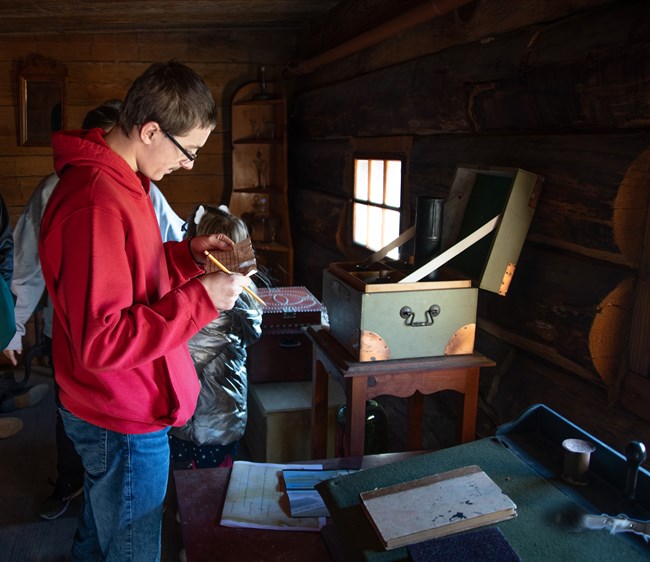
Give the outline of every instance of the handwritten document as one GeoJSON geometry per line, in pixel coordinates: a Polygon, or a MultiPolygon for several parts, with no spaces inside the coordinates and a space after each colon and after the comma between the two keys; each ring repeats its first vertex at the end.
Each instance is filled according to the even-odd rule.
{"type": "Polygon", "coordinates": [[[283,469],[307,468],[314,469],[323,467],[319,465],[291,465],[267,463],[256,463],[245,461],[235,461],[228,486],[220,524],[229,527],[243,527],[272,530],[319,531],[326,521],[325,517],[292,517],[288,498],[282,474],[283,469]]]}

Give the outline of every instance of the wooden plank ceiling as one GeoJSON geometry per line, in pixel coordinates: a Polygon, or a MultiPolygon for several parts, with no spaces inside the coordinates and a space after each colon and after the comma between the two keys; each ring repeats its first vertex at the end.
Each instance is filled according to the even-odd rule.
{"type": "Polygon", "coordinates": [[[0,5],[0,34],[41,34],[78,32],[183,29],[250,28],[297,28],[323,14],[341,1],[339,0],[1,0],[0,5]]]}

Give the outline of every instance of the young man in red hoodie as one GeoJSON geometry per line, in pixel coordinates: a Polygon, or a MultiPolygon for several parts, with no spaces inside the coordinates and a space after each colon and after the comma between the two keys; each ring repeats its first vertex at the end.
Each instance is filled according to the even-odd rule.
{"type": "Polygon", "coordinates": [[[122,103],[118,125],[107,134],[98,130],[53,134],[54,164],[60,179],[42,219],[39,248],[44,278],[54,308],[52,352],[65,429],[80,454],[85,468],[84,509],[73,546],[72,559],[146,562],[160,559],[162,509],[167,483],[169,456],[167,432],[172,425],[183,425],[193,413],[200,387],[186,341],[218,316],[218,309],[230,310],[249,279],[239,274],[204,273],[205,250],[229,250],[233,243],[225,236],[199,236],[183,242],[162,242],[149,194],[150,181],[182,168],[189,169],[217,123],[214,100],[204,81],[187,66],[173,62],[154,64],[135,80],[122,103]]]}

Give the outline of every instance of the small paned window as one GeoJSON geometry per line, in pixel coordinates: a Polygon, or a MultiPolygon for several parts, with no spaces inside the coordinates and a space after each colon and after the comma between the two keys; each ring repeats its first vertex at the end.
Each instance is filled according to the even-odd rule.
{"type": "MultiPolygon", "coordinates": [[[[354,173],[353,242],[374,251],[379,250],[395,239],[400,235],[402,193],[403,161],[399,159],[355,158],[354,173]]],[[[397,259],[399,249],[395,248],[388,254],[388,258],[397,259]]]]}

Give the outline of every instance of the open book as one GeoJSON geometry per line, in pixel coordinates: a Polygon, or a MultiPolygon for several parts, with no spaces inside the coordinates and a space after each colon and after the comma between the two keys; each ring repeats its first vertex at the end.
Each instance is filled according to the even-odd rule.
{"type": "Polygon", "coordinates": [[[361,493],[361,504],[385,548],[390,549],[483,526],[516,517],[516,505],[477,465],[466,467],[404,483],[361,493]]]}
{"type": "Polygon", "coordinates": [[[316,484],[330,478],[346,475],[357,471],[349,469],[321,469],[317,470],[309,469],[283,469],[283,475],[287,493],[289,500],[292,517],[328,517],[329,513],[320,495],[315,488],[316,484]]]}
{"type": "Polygon", "coordinates": [[[282,474],[282,470],[292,468],[322,468],[322,465],[292,465],[268,463],[257,463],[245,461],[235,461],[231,473],[220,521],[222,526],[291,531],[309,531],[318,532],[327,520],[323,517],[292,517],[282,474]]]}

